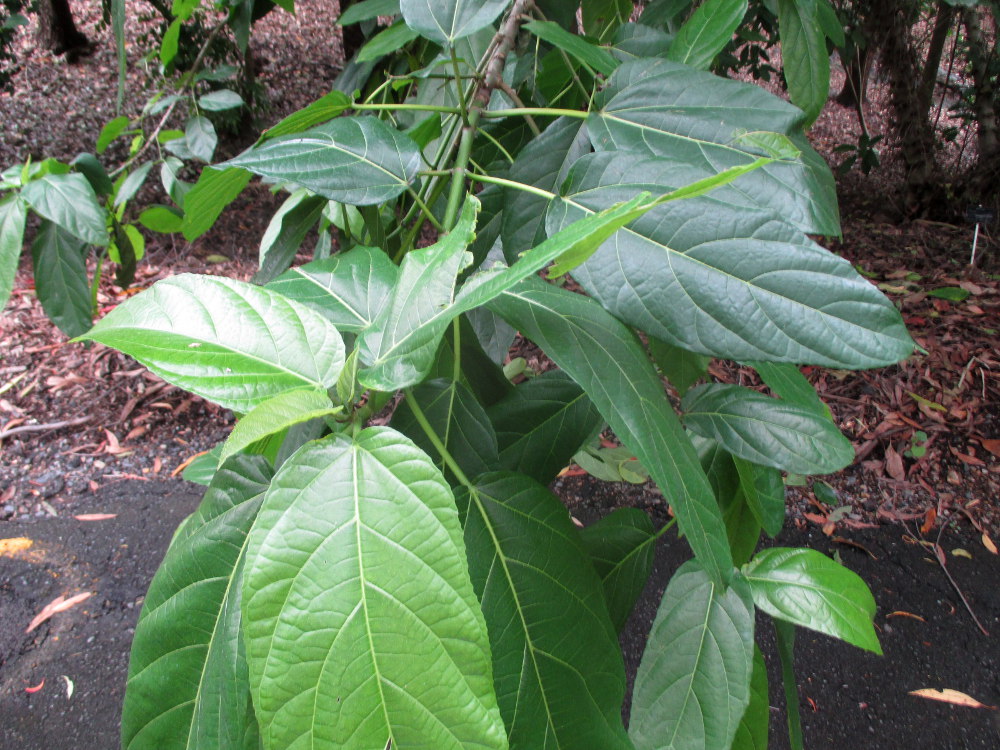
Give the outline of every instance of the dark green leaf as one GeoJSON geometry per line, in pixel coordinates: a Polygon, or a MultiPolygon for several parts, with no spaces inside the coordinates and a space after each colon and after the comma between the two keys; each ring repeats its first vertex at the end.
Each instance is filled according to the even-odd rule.
{"type": "Polygon", "coordinates": [[[611,37],[619,26],[628,21],[634,8],[633,0],[582,0],[581,4],[582,18],[584,30],[588,35],[603,41],[611,37]]]}
{"type": "Polygon", "coordinates": [[[259,269],[253,278],[253,283],[266,284],[288,269],[308,232],[315,226],[328,202],[325,198],[313,195],[308,191],[301,189],[296,191],[285,201],[272,218],[261,241],[259,253],[259,269]]]}
{"type": "Polygon", "coordinates": [[[371,427],[352,439],[342,435],[307,444],[286,461],[273,480],[250,536],[243,593],[244,630],[256,711],[266,747],[290,747],[304,743],[313,748],[458,747],[505,748],[506,739],[492,684],[486,627],[469,578],[460,524],[451,491],[428,457],[394,430],[371,427]]]}
{"type": "Polygon", "coordinates": [[[695,435],[693,441],[698,450],[699,457],[720,506],[725,524],[730,548],[734,562],[738,565],[749,561],[757,547],[761,531],[761,525],[752,511],[744,494],[740,477],[731,454],[724,450],[717,442],[699,437],[695,435]]]}
{"type": "Polygon", "coordinates": [[[505,8],[509,4],[509,0],[400,0],[400,9],[407,25],[426,38],[443,45],[453,45],[455,41],[482,29],[489,27],[505,8]]]}
{"type": "Polygon", "coordinates": [[[774,623],[778,651],[781,662],[782,679],[786,705],[786,714],[790,746],[792,750],[804,750],[800,711],[800,703],[797,684],[797,680],[794,669],[794,648],[795,626],[788,622],[775,619],[774,623]]]}
{"type": "Polygon", "coordinates": [[[127,174],[120,184],[115,194],[113,206],[117,208],[133,198],[137,193],[144,183],[154,162],[150,161],[144,163],[127,174]]]}
{"type": "Polygon", "coordinates": [[[581,37],[566,30],[558,24],[550,21],[540,21],[534,20],[522,26],[541,39],[568,53],[597,73],[610,74],[618,66],[618,62],[611,54],[601,47],[581,37]]]}
{"type": "Polygon", "coordinates": [[[81,174],[55,174],[49,173],[25,185],[21,191],[21,197],[36,213],[60,226],[74,236],[87,243],[102,246],[109,244],[105,211],[98,202],[96,194],[87,179],[81,174]]]}
{"type": "Polygon", "coordinates": [[[206,486],[210,484],[217,471],[222,448],[221,442],[211,450],[195,456],[180,475],[186,481],[206,486]]]}
{"type": "Polygon", "coordinates": [[[729,748],[750,698],[750,683],[753,665],[754,610],[750,590],[745,580],[737,576],[725,590],[712,580],[696,561],[688,561],[674,574],[663,596],[635,680],[629,735],[638,750],[666,748],[729,748]]]}
{"type": "Polygon", "coordinates": [[[748,6],[747,0],[708,0],[698,6],[695,11],[685,22],[678,31],[666,55],[667,59],[682,63],[696,69],[708,70],[716,56],[731,40],[735,31],[742,21],[748,6]]]}
{"type": "Polygon", "coordinates": [[[821,401],[816,391],[797,367],[790,363],[766,362],[746,362],[756,370],[764,382],[774,394],[787,401],[828,419],[833,419],[829,407],[821,401]]]}
{"type": "Polygon", "coordinates": [[[93,154],[85,153],[80,153],[70,164],[87,179],[97,195],[102,197],[110,194],[113,190],[113,184],[104,167],[93,154]]]}
{"type": "Polygon", "coordinates": [[[753,666],[750,687],[750,701],[737,729],[731,750],[768,750],[770,710],[768,677],[763,655],[756,645],[754,649],[753,666]]]}
{"type": "Polygon", "coordinates": [[[780,471],[771,467],[757,465],[733,455],[732,459],[739,476],[741,489],[746,502],[761,527],[772,537],[776,536],[783,527],[786,513],[785,502],[785,486],[780,471]]]}
{"type": "Polygon", "coordinates": [[[92,311],[90,288],[84,258],[85,244],[60,226],[47,220],[42,220],[32,245],[32,254],[35,285],[38,298],[49,319],[69,337],[82,335],[91,327],[92,311]]]}
{"type": "Polygon", "coordinates": [[[875,612],[875,601],[865,582],[853,572],[817,551],[803,548],[771,548],[762,551],[742,569],[750,584],[756,605],[773,617],[835,637],[878,654],[882,653],[872,622],[875,612]]]}
{"type": "MultiPolygon", "coordinates": [[[[345,94],[339,91],[332,91],[314,102],[284,118],[280,122],[264,131],[261,136],[261,140],[268,140],[276,137],[295,134],[332,119],[350,107],[351,101],[345,94]]],[[[359,5],[349,7],[348,12],[355,10],[359,5]]]]}
{"type": "Polygon", "coordinates": [[[564,506],[543,486],[524,476],[506,473],[485,475],[477,486],[457,498],[465,516],[465,537],[473,583],[481,602],[491,640],[494,684],[512,750],[552,747],[631,750],[622,725],[620,711],[625,689],[624,667],[613,625],[608,616],[601,584],[564,506]]]}
{"type": "Polygon", "coordinates": [[[212,167],[206,167],[199,177],[198,181],[185,197],[182,229],[185,239],[191,242],[210,229],[224,208],[238,196],[249,181],[251,176],[250,172],[235,168],[219,169],[212,167]]]}
{"type": "Polygon", "coordinates": [[[337,18],[337,23],[344,26],[378,18],[380,16],[392,16],[400,13],[400,0],[363,0],[352,4],[337,18]]]}
{"type": "Polygon", "coordinates": [[[6,305],[12,292],[21,253],[27,213],[25,203],[16,195],[12,195],[0,202],[0,312],[6,305]]]}
{"type": "Polygon", "coordinates": [[[654,337],[649,337],[649,350],[657,366],[680,396],[684,395],[691,386],[706,375],[711,358],[701,354],[697,354],[669,344],[654,337]]]}
{"type": "Polygon", "coordinates": [[[355,56],[356,63],[367,63],[376,61],[387,55],[397,52],[420,35],[400,20],[381,31],[365,43],[355,56]]]}
{"type": "Polygon", "coordinates": [[[781,42],[782,69],[792,103],[801,108],[806,113],[806,126],[814,122],[824,107],[829,93],[830,75],[829,53],[826,42],[826,36],[819,21],[816,0],[778,0],[780,38],[781,42]]]}
{"type": "Polygon", "coordinates": [[[185,145],[194,158],[207,162],[211,162],[218,140],[215,129],[210,120],[205,117],[197,116],[189,119],[186,124],[185,131],[185,145]]]}

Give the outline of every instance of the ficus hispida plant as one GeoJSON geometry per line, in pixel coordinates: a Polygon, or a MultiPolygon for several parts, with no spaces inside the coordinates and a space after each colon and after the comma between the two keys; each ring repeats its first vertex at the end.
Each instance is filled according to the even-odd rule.
{"type": "Polygon", "coordinates": [[[120,348],[167,380],[242,415],[223,447],[202,505],[178,530],[146,598],[133,645],[122,727],[125,748],[762,748],[768,744],[768,685],[753,629],[757,609],[774,618],[786,653],[794,626],[810,628],[877,652],[872,595],[858,576],[814,550],[773,547],[755,553],[762,531],[776,536],[785,516],[782,471],[823,475],[850,464],[854,452],[796,365],[868,368],[897,362],[913,349],[897,310],[846,263],[808,238],[840,232],[832,175],[804,136],[802,111],[756,87],[706,71],[742,19],[747,2],[702,2],[670,35],[656,17],[668,3],[653,3],[635,24],[627,2],[566,3],[520,0],[369,0],[353,6],[345,23],[396,15],[357,55],[379,65],[351,96],[335,91],[265,132],[253,148],[206,171],[185,199],[185,222],[207,227],[254,173],[290,191],[263,240],[257,284],[204,275],[172,276],[117,307],[82,338],[120,348]],[[659,528],[639,509],[618,510],[581,532],[547,485],[591,438],[606,427],[640,461],[676,519],[659,528]],[[694,554],[666,586],[635,681],[627,730],[620,714],[627,684],[617,637],[650,573],[654,546],[687,543],[694,554]],[[502,373],[516,331],[539,346],[555,368],[515,386],[502,373]],[[752,365],[771,393],[703,380],[712,356],[752,365]],[[315,260],[290,268],[308,230],[320,230],[315,260]],[[683,397],[674,407],[663,378],[683,397]]]}

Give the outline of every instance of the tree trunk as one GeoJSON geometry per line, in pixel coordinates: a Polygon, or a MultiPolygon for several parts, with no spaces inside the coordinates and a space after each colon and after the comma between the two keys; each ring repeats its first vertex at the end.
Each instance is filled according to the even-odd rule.
{"type": "Polygon", "coordinates": [[[68,53],[75,59],[83,49],[88,47],[88,39],[77,29],[67,0],[38,0],[38,13],[39,17],[38,38],[42,45],[56,54],[68,53]]]}
{"type": "Polygon", "coordinates": [[[992,79],[989,74],[986,44],[981,31],[979,13],[976,8],[965,8],[962,12],[962,20],[966,30],[966,36],[969,46],[969,61],[975,89],[975,97],[974,106],[978,128],[978,140],[979,156],[981,160],[991,160],[1000,149],[998,138],[998,128],[996,102],[992,79]]]}
{"type": "Polygon", "coordinates": [[[934,88],[937,81],[941,58],[954,15],[954,8],[943,1],[939,6],[923,72],[919,93],[920,97],[917,108],[926,111],[930,109],[933,99],[934,88]]]}

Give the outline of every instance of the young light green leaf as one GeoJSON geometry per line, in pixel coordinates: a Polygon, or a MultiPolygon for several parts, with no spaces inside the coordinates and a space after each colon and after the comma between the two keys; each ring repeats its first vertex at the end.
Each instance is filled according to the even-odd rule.
{"type": "Polygon", "coordinates": [[[443,45],[453,45],[455,41],[482,29],[489,27],[509,3],[509,0],[400,0],[400,9],[407,26],[426,38],[443,45]]]}
{"type": "Polygon", "coordinates": [[[541,747],[631,749],[622,726],[620,709],[625,689],[624,667],[614,628],[608,616],[600,582],[564,506],[545,487],[520,474],[500,473],[484,475],[476,486],[457,498],[463,511],[470,572],[490,634],[496,691],[512,749],[530,750],[541,747]]]}
{"type": "Polygon", "coordinates": [[[834,472],[850,464],[854,458],[854,448],[831,421],[797,405],[770,397],[737,385],[711,384],[698,387],[688,392],[682,403],[685,425],[697,434],[716,440],[732,453],[751,462],[799,474],[821,474],[834,472]]]}
{"type": "Polygon", "coordinates": [[[309,230],[315,226],[328,202],[325,198],[313,195],[303,188],[292,193],[273,216],[261,240],[259,252],[259,269],[253,278],[253,283],[266,284],[288,269],[309,230]]]}
{"type": "MultiPolygon", "coordinates": [[[[260,140],[267,140],[277,137],[299,133],[312,127],[332,119],[350,107],[352,102],[345,94],[339,91],[332,91],[301,109],[284,118],[280,122],[264,131],[260,140]]],[[[348,9],[348,13],[360,6],[353,5],[348,9]]]]}
{"type": "Polygon", "coordinates": [[[303,742],[316,750],[387,747],[506,748],[506,739],[494,692],[486,627],[469,578],[461,528],[451,491],[431,460],[407,439],[389,428],[368,428],[354,438],[340,435],[307,444],[286,461],[272,482],[250,537],[243,596],[244,629],[255,706],[265,747],[289,747],[303,742]]]}
{"type": "Polygon", "coordinates": [[[234,91],[226,89],[212,91],[199,97],[198,104],[204,110],[213,112],[229,110],[243,106],[244,102],[241,96],[234,91]]]}
{"type": "Polygon", "coordinates": [[[674,574],[665,592],[652,627],[636,677],[629,734],[637,750],[651,750],[663,748],[729,748],[750,699],[750,684],[753,665],[754,609],[749,585],[739,576],[725,590],[711,579],[696,561],[688,561],[674,574]]]}
{"type": "Polygon", "coordinates": [[[166,380],[232,410],[244,413],[279,393],[298,388],[326,389],[334,386],[344,362],[344,344],[338,331],[324,318],[303,305],[261,287],[229,279],[204,275],[184,274],[163,280],[115,308],[82,338],[97,341],[126,352],[166,380]]]}
{"type": "Polygon", "coordinates": [[[264,458],[241,456],[229,462],[216,474],[200,506],[177,533],[147,593],[133,640],[122,723],[122,747],[126,750],[157,748],[249,750],[258,746],[243,640],[240,631],[240,602],[247,537],[272,474],[264,458]]]}
{"type": "Polygon", "coordinates": [[[568,53],[587,66],[596,73],[607,75],[614,71],[619,63],[607,50],[591,42],[576,34],[571,33],[558,24],[550,21],[542,21],[534,20],[527,23],[523,27],[541,39],[568,53]]]}
{"type": "Polygon", "coordinates": [[[32,255],[36,293],[45,313],[56,326],[68,336],[77,336],[86,332],[91,327],[92,307],[90,288],[85,261],[85,244],[62,227],[47,220],[42,220],[32,245],[32,255]]]}
{"type": "Polygon", "coordinates": [[[0,312],[6,305],[12,292],[21,253],[27,213],[25,203],[16,195],[12,195],[0,202],[0,312]]]}
{"type": "Polygon", "coordinates": [[[223,445],[219,443],[209,451],[196,455],[182,472],[181,477],[186,481],[205,486],[210,484],[219,467],[219,459],[223,445]]]}
{"type": "Polygon", "coordinates": [[[219,462],[224,462],[231,456],[265,437],[281,431],[293,425],[313,419],[342,412],[342,407],[335,407],[325,391],[310,389],[295,389],[280,393],[262,402],[239,420],[226,440],[219,457],[219,462]]]}
{"type": "Polygon", "coordinates": [[[830,65],[825,33],[820,22],[816,0],[778,0],[778,19],[781,43],[782,69],[791,101],[806,113],[806,127],[814,122],[824,107],[829,93],[830,77],[830,65]]]}
{"type": "Polygon", "coordinates": [[[832,636],[878,654],[882,653],[872,622],[875,612],[875,600],[863,580],[853,572],[817,551],[804,548],[771,548],[759,552],[742,570],[750,584],[756,605],[773,617],[832,636]]]}
{"type": "Polygon", "coordinates": [[[183,213],[174,207],[165,205],[153,205],[143,210],[137,219],[140,224],[152,231],[165,234],[180,232],[183,225],[183,213]]]}
{"type": "Polygon", "coordinates": [[[369,327],[384,305],[397,280],[399,269],[382,249],[358,246],[346,252],[291,269],[267,284],[267,288],[306,305],[322,315],[343,332],[358,333],[369,327]]]}
{"type": "Polygon", "coordinates": [[[731,750],[768,750],[769,723],[770,717],[769,687],[766,663],[759,647],[754,646],[753,668],[750,685],[750,701],[737,729],[731,750]]]}
{"type": "Polygon", "coordinates": [[[656,537],[652,523],[647,514],[636,508],[619,508],[596,522],[585,527],[580,532],[583,543],[596,570],[601,579],[609,613],[617,631],[621,632],[644,588],[652,570],[655,549],[654,545],[656,537]]]}
{"type": "Polygon", "coordinates": [[[240,167],[267,178],[292,182],[330,199],[353,205],[371,205],[384,202],[401,194],[415,178],[421,164],[420,149],[410,138],[387,123],[374,117],[341,117],[297,134],[271,139],[249,149],[219,167],[240,167]]]}
{"type": "Polygon", "coordinates": [[[164,67],[168,67],[176,57],[178,49],[180,31],[183,24],[181,19],[175,18],[168,26],[162,37],[159,53],[159,58],[164,67]]]}
{"type": "Polygon", "coordinates": [[[666,54],[666,58],[689,66],[696,69],[707,70],[715,58],[730,41],[736,29],[742,22],[748,6],[747,0],[708,0],[698,6],[695,11],[680,28],[666,54]]]}
{"type": "Polygon", "coordinates": [[[190,242],[203,234],[211,228],[224,208],[238,196],[251,178],[250,172],[236,168],[219,169],[207,166],[201,173],[197,182],[185,196],[182,230],[184,237],[190,242]]]}
{"type": "Polygon", "coordinates": [[[103,154],[109,145],[116,139],[128,128],[130,121],[128,117],[124,116],[119,116],[114,118],[104,125],[97,139],[95,149],[98,154],[103,154]]]}
{"type": "Polygon", "coordinates": [[[104,208],[99,204],[96,194],[87,179],[81,173],[57,174],[49,173],[25,185],[21,191],[21,197],[36,213],[58,225],[80,240],[93,245],[106,246],[109,241],[104,208]]]}
{"type": "Polygon", "coordinates": [[[378,18],[380,16],[391,16],[399,14],[400,10],[399,0],[364,0],[352,4],[337,18],[337,23],[344,26],[378,18]]]}
{"type": "Polygon", "coordinates": [[[535,343],[583,388],[617,435],[647,469],[673,507],[687,541],[714,581],[721,583],[728,581],[732,573],[732,560],[719,507],[693,447],[664,393],[661,381],[634,334],[591,299],[532,279],[501,295],[488,305],[535,343]]]}

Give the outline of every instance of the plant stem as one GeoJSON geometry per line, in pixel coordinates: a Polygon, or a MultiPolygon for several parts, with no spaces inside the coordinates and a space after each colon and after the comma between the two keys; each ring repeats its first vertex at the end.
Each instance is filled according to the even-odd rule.
{"type": "Polygon", "coordinates": [[[410,387],[404,391],[410,407],[418,423],[447,466],[452,472],[459,483],[471,490],[476,489],[457,463],[430,424],[414,396],[410,387]]]}
{"type": "Polygon", "coordinates": [[[483,113],[483,117],[490,119],[495,119],[504,118],[512,116],[552,116],[557,117],[561,116],[572,117],[579,119],[588,119],[589,113],[585,111],[573,109],[556,108],[534,107],[521,107],[522,108],[488,110],[483,113]]]}
{"type": "Polygon", "coordinates": [[[479,182],[499,185],[524,191],[550,200],[556,198],[557,194],[545,190],[540,188],[515,181],[478,173],[469,174],[470,179],[479,182]]]}
{"type": "Polygon", "coordinates": [[[353,103],[350,108],[357,110],[370,111],[416,111],[433,112],[457,115],[462,115],[462,110],[456,107],[439,105],[412,103],[369,103],[371,104],[353,103]]]}

